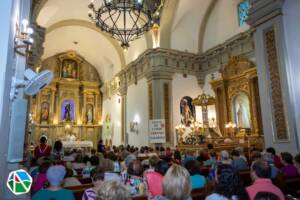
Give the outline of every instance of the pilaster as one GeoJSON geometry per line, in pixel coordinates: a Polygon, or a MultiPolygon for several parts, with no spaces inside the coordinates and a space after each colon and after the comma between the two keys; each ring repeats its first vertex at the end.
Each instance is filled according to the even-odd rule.
{"type": "Polygon", "coordinates": [[[255,43],[255,51],[259,83],[259,90],[262,113],[263,127],[266,146],[273,146],[280,151],[297,152],[299,147],[298,142],[297,135],[295,131],[295,120],[293,114],[294,113],[291,102],[290,95],[291,91],[290,90],[287,71],[287,61],[288,57],[286,52],[285,45],[283,26],[282,7],[285,1],[283,0],[251,0],[252,5],[249,11],[249,17],[247,21],[249,25],[255,27],[254,39],[255,43]]]}

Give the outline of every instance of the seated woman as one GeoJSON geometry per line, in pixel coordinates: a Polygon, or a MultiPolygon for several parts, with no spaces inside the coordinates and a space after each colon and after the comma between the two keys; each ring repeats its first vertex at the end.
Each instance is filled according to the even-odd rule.
{"type": "Polygon", "coordinates": [[[92,179],[93,187],[85,190],[82,197],[82,200],[94,200],[96,195],[96,193],[101,187],[104,181],[104,177],[105,175],[104,170],[98,167],[94,170],[93,170],[91,175],[92,179]]]}
{"type": "Polygon", "coordinates": [[[147,189],[148,187],[150,197],[154,197],[159,195],[163,195],[163,178],[169,167],[168,163],[165,161],[161,160],[157,162],[155,167],[155,171],[146,171],[144,174],[145,181],[147,184],[147,189]]]}
{"type": "Polygon", "coordinates": [[[64,151],[62,142],[59,140],[57,140],[54,144],[52,153],[51,154],[51,159],[54,160],[62,160],[64,156],[64,151]]]}
{"type": "Polygon", "coordinates": [[[95,199],[96,200],[131,200],[131,196],[129,192],[125,186],[120,182],[116,181],[107,181],[109,182],[104,182],[100,188],[97,192],[95,199]]]}
{"type": "Polygon", "coordinates": [[[215,179],[216,185],[214,193],[213,193],[205,198],[205,200],[245,200],[249,199],[248,195],[244,188],[243,188],[238,175],[232,166],[227,164],[221,164],[216,167],[215,174],[215,179]]]}
{"type": "Polygon", "coordinates": [[[200,173],[200,163],[199,161],[191,160],[186,163],[185,168],[189,171],[190,175],[191,182],[192,188],[193,189],[199,189],[204,188],[204,187],[206,183],[205,177],[200,173]]]}
{"type": "Polygon", "coordinates": [[[82,169],[86,167],[85,163],[83,162],[83,158],[82,154],[77,154],[73,163],[72,162],[72,167],[74,170],[78,170],[82,169]]]}
{"type": "Polygon", "coordinates": [[[281,170],[284,175],[289,177],[299,175],[299,172],[296,166],[295,167],[293,161],[293,157],[290,153],[286,152],[282,152],[281,155],[281,159],[284,166],[281,170]]]}
{"type": "Polygon", "coordinates": [[[146,194],[147,191],[145,186],[143,176],[142,178],[143,172],[143,168],[141,162],[137,160],[135,160],[130,163],[127,171],[128,175],[127,180],[126,178],[125,184],[129,187],[130,191],[130,194],[133,196],[137,196],[146,194]]]}
{"type": "Polygon", "coordinates": [[[43,161],[39,167],[37,176],[33,179],[32,191],[35,192],[39,191],[39,190],[43,189],[43,188],[47,182],[47,174],[46,176],[47,171],[50,166],[50,162],[48,161],[43,161]]]}
{"type": "Polygon", "coordinates": [[[64,189],[60,186],[62,183],[64,179],[64,177],[66,173],[65,167],[61,165],[57,165],[55,166],[51,166],[47,171],[47,178],[50,185],[49,187],[43,190],[38,191],[34,196],[33,194],[32,200],[49,200],[53,199],[58,200],[75,200],[73,193],[71,191],[64,189]]]}
{"type": "Polygon", "coordinates": [[[104,179],[106,181],[122,181],[122,179],[120,175],[119,174],[114,172],[114,164],[112,160],[107,159],[103,159],[100,164],[99,167],[103,170],[105,174],[104,179]]]}
{"type": "Polygon", "coordinates": [[[191,200],[191,185],[189,172],[184,168],[178,165],[175,164],[170,167],[165,176],[163,180],[163,192],[164,196],[158,196],[153,199],[155,200],[191,200]]]}
{"type": "Polygon", "coordinates": [[[69,168],[66,168],[66,173],[65,178],[63,183],[63,187],[68,187],[81,185],[81,183],[77,178],[73,176],[73,170],[69,168]]]}

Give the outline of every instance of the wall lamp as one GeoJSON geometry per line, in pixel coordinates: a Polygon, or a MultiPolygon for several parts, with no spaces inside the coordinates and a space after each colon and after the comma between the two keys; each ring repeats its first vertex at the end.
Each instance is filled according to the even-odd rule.
{"type": "Polygon", "coordinates": [[[21,31],[17,25],[16,32],[16,33],[14,41],[14,51],[19,55],[27,57],[31,52],[31,48],[34,41],[32,37],[31,36],[33,33],[34,32],[32,28],[28,26],[29,24],[28,20],[23,18],[21,26],[21,31]]]}

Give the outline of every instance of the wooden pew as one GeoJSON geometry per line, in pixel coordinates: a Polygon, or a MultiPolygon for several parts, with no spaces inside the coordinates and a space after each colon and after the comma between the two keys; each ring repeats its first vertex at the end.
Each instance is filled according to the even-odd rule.
{"type": "Polygon", "coordinates": [[[204,200],[206,195],[206,193],[205,189],[193,189],[191,192],[191,196],[193,200],[204,200]]]}
{"type": "Polygon", "coordinates": [[[77,186],[65,187],[65,189],[71,190],[74,194],[76,200],[82,200],[82,196],[84,192],[84,190],[85,190],[92,187],[94,186],[91,184],[85,184],[77,186]]]}
{"type": "Polygon", "coordinates": [[[148,200],[148,197],[146,196],[136,196],[131,198],[133,199],[131,200],[148,200]]]}
{"type": "Polygon", "coordinates": [[[250,175],[250,170],[241,170],[240,172],[239,170],[239,175],[241,179],[241,181],[244,187],[248,187],[249,186],[252,184],[251,173],[250,175]]]}

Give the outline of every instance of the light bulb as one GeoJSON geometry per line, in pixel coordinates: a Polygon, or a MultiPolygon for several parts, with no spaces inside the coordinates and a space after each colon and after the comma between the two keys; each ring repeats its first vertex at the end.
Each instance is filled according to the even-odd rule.
{"type": "Polygon", "coordinates": [[[21,29],[23,33],[26,33],[27,31],[27,27],[29,23],[27,19],[23,19],[22,22],[22,29],[21,29]]]}
{"type": "Polygon", "coordinates": [[[29,34],[33,34],[34,30],[30,27],[28,27],[27,32],[29,34]]]}

